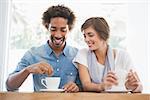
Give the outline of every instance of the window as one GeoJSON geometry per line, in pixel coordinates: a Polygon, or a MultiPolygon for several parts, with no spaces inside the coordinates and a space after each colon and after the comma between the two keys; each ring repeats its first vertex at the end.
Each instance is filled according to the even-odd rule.
{"type": "MultiPolygon", "coordinates": [[[[94,16],[101,16],[105,18],[110,26],[111,36],[110,41],[109,41],[112,46],[118,48],[127,49],[129,44],[127,40],[131,41],[133,40],[129,40],[127,35],[130,33],[128,25],[130,16],[129,12],[131,13],[133,12],[129,10],[133,8],[131,7],[134,3],[120,2],[107,2],[96,0],[98,1],[78,1],[74,0],[70,1],[61,0],[63,1],[55,0],[37,0],[39,1],[34,0],[30,0],[30,2],[26,0],[12,0],[11,11],[11,26],[9,39],[8,58],[7,73],[5,73],[5,79],[7,78],[8,74],[12,72],[16,67],[17,64],[25,52],[29,49],[34,46],[38,46],[46,42],[49,37],[49,34],[42,24],[42,20],[41,20],[43,12],[50,6],[52,5],[63,4],[68,7],[72,9],[75,13],[77,17],[75,27],[69,35],[71,35],[70,36],[67,41],[75,46],[79,48],[86,47],[86,46],[83,40],[83,36],[80,30],[81,24],[88,18],[94,16]]],[[[32,86],[31,77],[29,77],[30,79],[26,81],[26,82],[20,91],[32,91],[32,86]],[[25,86],[27,82],[28,86],[25,86]],[[31,87],[29,87],[29,84],[31,84],[31,87]]],[[[142,77],[143,81],[147,82],[143,80],[147,79],[142,77]]],[[[132,54],[132,52],[135,52],[130,49],[132,54]]],[[[134,16],[133,13],[132,16],[134,16]]],[[[135,50],[134,47],[133,50],[135,50]]]]}

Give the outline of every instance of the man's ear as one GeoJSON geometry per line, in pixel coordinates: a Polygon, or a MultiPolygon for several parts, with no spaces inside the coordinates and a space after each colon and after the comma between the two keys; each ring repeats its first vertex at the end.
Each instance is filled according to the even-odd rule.
{"type": "Polygon", "coordinates": [[[42,22],[42,23],[45,27],[48,31],[49,25],[49,23],[42,22]]]}
{"type": "Polygon", "coordinates": [[[50,31],[51,25],[49,22],[48,26],[47,30],[48,28],[48,31],[50,31]]]}

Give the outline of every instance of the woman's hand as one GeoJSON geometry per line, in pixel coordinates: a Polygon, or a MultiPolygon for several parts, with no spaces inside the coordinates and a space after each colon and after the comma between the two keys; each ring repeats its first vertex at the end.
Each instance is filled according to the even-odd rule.
{"type": "Polygon", "coordinates": [[[133,70],[130,70],[128,74],[126,83],[125,84],[126,88],[133,91],[134,92],[141,92],[142,90],[142,85],[138,76],[136,72],[133,72],[133,70]]]}
{"type": "Polygon", "coordinates": [[[117,77],[114,72],[110,71],[109,71],[106,76],[107,77],[103,78],[103,88],[104,90],[108,89],[112,89],[110,88],[114,85],[118,85],[118,81],[117,77]]]}

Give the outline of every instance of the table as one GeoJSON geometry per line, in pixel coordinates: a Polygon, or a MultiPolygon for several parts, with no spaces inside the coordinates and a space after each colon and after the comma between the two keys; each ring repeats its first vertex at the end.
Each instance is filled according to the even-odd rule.
{"type": "Polygon", "coordinates": [[[0,100],[150,100],[150,94],[131,93],[102,93],[86,92],[70,93],[58,93],[42,92],[33,92],[29,93],[17,92],[0,92],[0,100]]]}

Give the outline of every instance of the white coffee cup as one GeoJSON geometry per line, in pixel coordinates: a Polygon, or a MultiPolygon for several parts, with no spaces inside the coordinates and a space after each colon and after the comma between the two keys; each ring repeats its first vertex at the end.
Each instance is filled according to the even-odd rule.
{"type": "Polygon", "coordinates": [[[115,72],[118,79],[118,85],[116,86],[112,86],[112,90],[126,90],[125,85],[126,80],[128,72],[126,71],[128,70],[122,69],[115,69],[115,71],[113,72],[115,72]]]}
{"type": "Polygon", "coordinates": [[[60,77],[46,77],[45,79],[41,79],[41,84],[47,88],[48,89],[58,89],[60,82],[60,77]]]}

